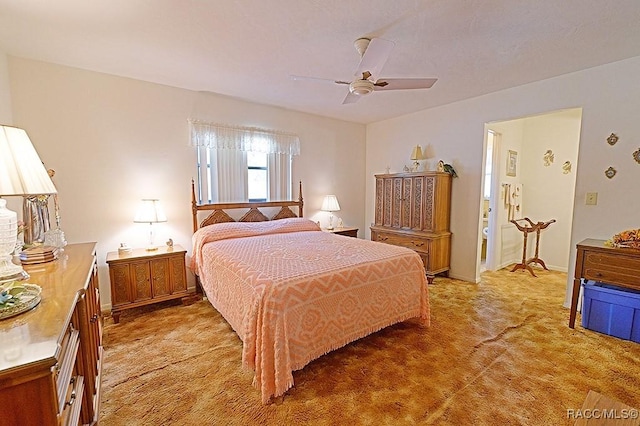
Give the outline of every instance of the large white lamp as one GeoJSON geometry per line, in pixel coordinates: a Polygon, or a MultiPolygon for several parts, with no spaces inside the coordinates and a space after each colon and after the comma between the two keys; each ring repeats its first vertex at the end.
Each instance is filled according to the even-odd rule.
{"type": "Polygon", "coordinates": [[[341,210],[336,196],[334,195],[327,195],[324,199],[321,208],[322,211],[326,211],[330,212],[329,221],[329,225],[326,229],[332,230],[334,229],[333,224],[333,212],[341,210]]]}
{"type": "MultiPolygon", "coordinates": [[[[25,130],[10,126],[0,125],[0,196],[55,194],[57,191],[25,130]]],[[[0,198],[0,283],[10,281],[29,278],[21,266],[13,263],[11,255],[16,248],[17,240],[17,214],[6,208],[6,200],[0,198]]]]}
{"type": "Polygon", "coordinates": [[[140,205],[134,220],[137,223],[149,223],[150,227],[149,240],[149,246],[145,249],[148,251],[153,251],[158,249],[154,244],[154,235],[153,224],[168,221],[158,199],[143,199],[140,205]]]}

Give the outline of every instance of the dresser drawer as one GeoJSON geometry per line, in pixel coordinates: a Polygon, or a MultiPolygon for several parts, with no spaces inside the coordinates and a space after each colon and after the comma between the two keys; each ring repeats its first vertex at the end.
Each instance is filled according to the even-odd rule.
{"type": "Polygon", "coordinates": [[[62,412],[65,406],[69,392],[69,388],[73,386],[74,379],[72,377],[80,344],[79,337],[79,331],[74,328],[70,323],[63,338],[61,346],[61,352],[59,361],[55,368],[55,377],[58,400],[58,411],[62,412]]]}
{"type": "Polygon", "coordinates": [[[614,255],[598,252],[592,252],[586,251],[585,254],[583,272],[584,270],[583,278],[608,283],[619,283],[632,288],[640,289],[640,276],[637,271],[640,270],[640,259],[628,256],[614,255]]]}
{"type": "Polygon", "coordinates": [[[375,233],[375,241],[383,242],[385,243],[404,247],[409,248],[422,254],[429,254],[429,240],[419,238],[415,236],[407,236],[395,234],[379,233],[375,233]]]}
{"type": "Polygon", "coordinates": [[[78,425],[79,423],[82,404],[82,400],[84,392],[84,380],[83,376],[74,376],[70,381],[69,385],[65,394],[65,402],[60,417],[60,424],[65,426],[78,425]]]}

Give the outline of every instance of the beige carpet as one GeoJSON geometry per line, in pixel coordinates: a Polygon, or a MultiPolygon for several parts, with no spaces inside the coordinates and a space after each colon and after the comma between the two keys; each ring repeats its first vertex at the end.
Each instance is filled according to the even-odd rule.
{"type": "Polygon", "coordinates": [[[579,324],[575,330],[567,328],[569,310],[563,308],[566,274],[536,269],[539,278],[533,278],[526,271],[484,273],[480,285],[438,277],[430,288],[432,325],[424,330],[413,322],[400,323],[324,356],[294,374],[295,385],[286,395],[263,407],[258,391],[251,386],[253,374],[241,368],[241,341],[206,300],[187,306],[168,304],[124,312],[118,325],[107,319],[104,336],[104,359],[101,425],[407,425],[418,424],[467,425],[573,425],[567,410],[578,410],[590,389],[634,407],[640,407],[640,345],[583,329],[579,324]]]}

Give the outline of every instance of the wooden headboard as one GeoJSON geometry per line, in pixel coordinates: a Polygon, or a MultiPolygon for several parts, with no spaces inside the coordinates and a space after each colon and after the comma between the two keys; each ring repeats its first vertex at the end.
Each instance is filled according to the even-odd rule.
{"type": "Polygon", "coordinates": [[[211,224],[227,222],[255,222],[273,220],[295,217],[303,217],[303,207],[302,182],[299,183],[299,197],[297,201],[244,202],[232,203],[197,204],[195,192],[195,183],[193,178],[191,184],[192,196],[192,206],[193,228],[194,233],[200,228],[211,224]],[[225,210],[234,210],[237,209],[248,209],[248,211],[238,220],[232,218],[225,210]],[[269,219],[259,208],[272,208],[275,207],[280,207],[279,211],[269,219]],[[212,211],[203,221],[198,222],[198,211],[212,211]],[[297,214],[289,208],[297,206],[297,214]]]}

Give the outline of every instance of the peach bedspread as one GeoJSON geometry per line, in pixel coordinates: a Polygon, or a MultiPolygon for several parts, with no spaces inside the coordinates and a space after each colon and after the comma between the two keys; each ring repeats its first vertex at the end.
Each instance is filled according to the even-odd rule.
{"type": "Polygon", "coordinates": [[[421,259],[414,251],[400,247],[321,232],[315,223],[306,219],[294,218],[268,222],[248,223],[225,223],[208,226],[197,231],[193,237],[193,269],[198,275],[208,299],[229,323],[243,341],[243,364],[255,371],[254,386],[261,390],[263,404],[287,391],[294,383],[292,373],[322,355],[390,325],[418,316],[425,325],[429,324],[428,288],[421,259]]]}

